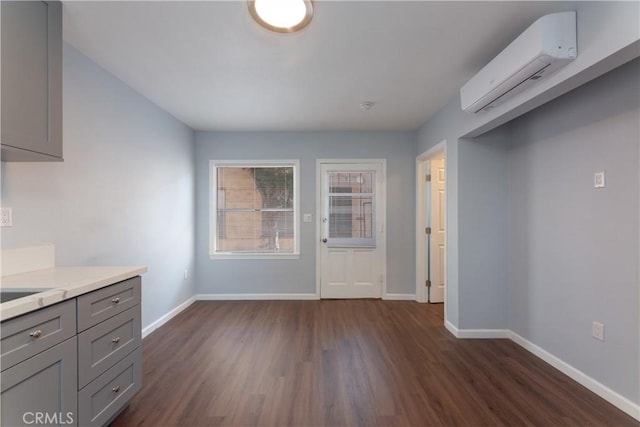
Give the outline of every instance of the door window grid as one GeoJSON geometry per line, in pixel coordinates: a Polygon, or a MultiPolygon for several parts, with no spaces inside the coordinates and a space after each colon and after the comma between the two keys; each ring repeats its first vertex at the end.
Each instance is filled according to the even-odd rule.
{"type": "Polygon", "coordinates": [[[329,172],[327,176],[329,187],[328,200],[328,239],[327,244],[333,246],[375,246],[375,223],[373,211],[374,203],[374,187],[375,173],[371,171],[358,171],[356,172],[329,172]]]}

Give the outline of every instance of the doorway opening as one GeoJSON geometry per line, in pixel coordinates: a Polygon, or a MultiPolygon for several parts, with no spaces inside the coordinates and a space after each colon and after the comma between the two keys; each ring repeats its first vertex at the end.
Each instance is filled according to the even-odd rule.
{"type": "Polygon", "coordinates": [[[446,141],[442,141],[416,158],[416,301],[424,303],[444,303],[446,312],[446,162],[446,141]]]}

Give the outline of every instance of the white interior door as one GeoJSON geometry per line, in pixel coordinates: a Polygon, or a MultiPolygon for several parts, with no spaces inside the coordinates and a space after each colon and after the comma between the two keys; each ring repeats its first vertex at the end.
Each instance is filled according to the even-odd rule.
{"type": "Polygon", "coordinates": [[[444,302],[445,274],[445,194],[445,163],[444,159],[438,159],[436,160],[431,160],[431,173],[430,210],[429,215],[431,231],[429,238],[429,270],[431,285],[429,302],[434,303],[439,303],[444,302]]]}
{"type": "Polygon", "coordinates": [[[320,298],[380,298],[384,287],[386,258],[385,229],[384,161],[353,161],[347,162],[328,161],[319,163],[320,195],[320,233],[319,245],[320,261],[320,298]]]}

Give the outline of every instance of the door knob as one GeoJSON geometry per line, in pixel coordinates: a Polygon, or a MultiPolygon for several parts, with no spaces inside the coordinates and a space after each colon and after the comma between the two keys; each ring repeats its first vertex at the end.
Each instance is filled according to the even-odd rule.
{"type": "Polygon", "coordinates": [[[322,241],[323,243],[327,243],[327,238],[323,238],[322,241]]]}

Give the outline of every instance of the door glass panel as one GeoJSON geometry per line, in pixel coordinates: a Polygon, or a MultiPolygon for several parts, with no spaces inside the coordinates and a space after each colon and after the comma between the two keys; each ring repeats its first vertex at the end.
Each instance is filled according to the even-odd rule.
{"type": "Polygon", "coordinates": [[[327,233],[329,246],[349,246],[353,247],[364,246],[370,247],[375,246],[374,185],[375,173],[371,171],[364,171],[344,172],[328,172],[329,194],[328,192],[327,233]]]}

